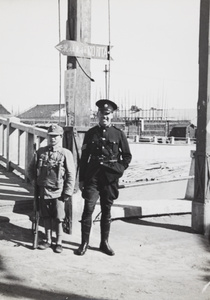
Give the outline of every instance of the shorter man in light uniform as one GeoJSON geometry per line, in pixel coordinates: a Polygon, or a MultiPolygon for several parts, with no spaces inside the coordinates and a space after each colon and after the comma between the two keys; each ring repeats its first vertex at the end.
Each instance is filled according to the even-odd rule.
{"type": "Polygon", "coordinates": [[[36,178],[40,200],[39,206],[41,215],[44,221],[46,240],[39,244],[38,249],[44,250],[52,246],[52,230],[53,226],[52,222],[54,221],[56,229],[56,240],[55,253],[61,253],[63,249],[62,246],[62,236],[63,232],[62,223],[65,217],[65,201],[68,201],[73,194],[75,182],[75,167],[71,151],[62,147],[61,145],[63,133],[63,128],[56,124],[52,124],[48,130],[48,145],[37,150],[37,166],[35,167],[35,160],[33,159],[28,168],[28,178],[32,181],[36,178]],[[33,171],[36,169],[36,172],[33,171]]]}

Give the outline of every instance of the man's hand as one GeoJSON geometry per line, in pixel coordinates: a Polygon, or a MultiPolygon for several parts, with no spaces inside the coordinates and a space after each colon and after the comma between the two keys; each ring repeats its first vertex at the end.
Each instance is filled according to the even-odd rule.
{"type": "Polygon", "coordinates": [[[80,181],[79,184],[79,189],[82,191],[84,187],[84,181],[80,181]]]}
{"type": "Polygon", "coordinates": [[[73,197],[65,194],[64,193],[63,197],[62,197],[64,202],[67,201],[68,201],[73,197]]]}
{"type": "Polygon", "coordinates": [[[33,187],[35,187],[35,180],[33,178],[30,182],[33,187]]]}

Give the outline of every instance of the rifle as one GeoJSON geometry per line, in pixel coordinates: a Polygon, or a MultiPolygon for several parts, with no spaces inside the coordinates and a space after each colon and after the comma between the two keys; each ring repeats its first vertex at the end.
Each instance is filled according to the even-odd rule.
{"type": "MultiPolygon", "coordinates": [[[[71,197],[70,197],[68,201],[65,201],[65,217],[63,223],[62,222],[63,230],[64,232],[71,235],[72,233],[72,221],[73,217],[72,206],[72,200],[73,196],[71,197]]],[[[77,162],[76,177],[77,179],[79,168],[80,157],[77,143],[76,138],[76,131],[75,131],[73,133],[73,139],[75,146],[77,157],[77,162]]],[[[70,148],[74,146],[72,146],[67,149],[72,149],[70,148]]],[[[74,129],[75,130],[75,127],[74,129]]]]}
{"type": "Polygon", "coordinates": [[[37,157],[36,148],[36,144],[34,144],[34,151],[35,149],[34,156],[34,170],[35,174],[34,187],[34,218],[32,224],[33,242],[33,249],[37,249],[38,245],[38,233],[40,216],[39,211],[39,194],[37,182],[37,157]]]}
{"type": "Polygon", "coordinates": [[[65,218],[62,224],[63,228],[63,231],[66,233],[71,235],[72,233],[72,197],[70,197],[68,201],[65,201],[65,218]]]}

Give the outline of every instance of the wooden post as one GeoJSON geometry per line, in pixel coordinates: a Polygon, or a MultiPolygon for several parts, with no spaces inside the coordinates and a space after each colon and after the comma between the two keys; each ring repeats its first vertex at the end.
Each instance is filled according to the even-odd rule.
{"type": "Polygon", "coordinates": [[[210,192],[209,188],[210,176],[209,161],[210,151],[210,105],[209,101],[210,91],[210,85],[209,78],[210,80],[209,61],[209,14],[210,4],[209,0],[201,0],[200,5],[200,21],[199,44],[199,92],[197,110],[198,115],[197,128],[197,136],[195,158],[195,186],[194,197],[192,205],[192,227],[199,233],[209,234],[210,220],[210,192]]]}
{"type": "Polygon", "coordinates": [[[13,169],[11,166],[11,161],[16,162],[16,164],[18,160],[18,156],[17,149],[13,146],[18,144],[18,132],[11,126],[11,122],[18,121],[18,122],[21,120],[15,117],[11,117],[7,119],[7,169],[8,171],[12,171],[13,169]]]}
{"type": "MultiPolygon", "coordinates": [[[[85,128],[89,128],[90,124],[90,118],[91,96],[90,59],[68,56],[67,59],[67,69],[65,79],[65,99],[67,115],[67,125],[64,131],[64,146],[72,151],[77,170],[78,170],[79,157],[84,135],[86,129],[80,131],[81,127],[85,128]]],[[[90,43],[91,25],[91,0],[68,0],[68,13],[66,39],[69,40],[73,40],[84,43],[90,43]]],[[[66,215],[69,222],[69,234],[72,234],[72,223],[73,215],[72,202],[70,201],[66,205],[66,215]]],[[[78,179],[77,177],[76,186],[76,191],[78,187],[78,179]]]]}
{"type": "MultiPolygon", "coordinates": [[[[68,123],[68,126],[90,126],[90,111],[91,103],[90,98],[91,80],[86,74],[90,75],[90,59],[86,58],[79,58],[67,56],[67,70],[74,70],[76,74],[76,80],[75,78],[74,88],[73,99],[69,99],[68,107],[71,114],[71,119],[68,123]]],[[[90,43],[91,31],[91,0],[68,0],[68,9],[67,32],[67,40],[74,40],[80,42],[86,43],[90,43]]]]}
{"type": "Polygon", "coordinates": [[[29,181],[27,171],[29,165],[32,158],[34,154],[35,146],[34,148],[35,140],[35,135],[28,132],[26,132],[25,149],[25,181],[27,182],[29,181]]]}

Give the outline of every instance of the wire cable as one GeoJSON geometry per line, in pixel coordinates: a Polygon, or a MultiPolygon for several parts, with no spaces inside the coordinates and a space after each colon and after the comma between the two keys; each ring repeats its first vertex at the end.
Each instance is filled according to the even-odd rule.
{"type": "Polygon", "coordinates": [[[109,43],[108,50],[109,52],[108,57],[109,65],[108,80],[108,86],[107,90],[108,98],[109,100],[110,90],[110,79],[111,75],[110,77],[111,65],[111,59],[110,55],[111,45],[111,31],[110,26],[111,22],[110,11],[110,0],[108,0],[108,27],[109,43]]]}
{"type": "MultiPolygon", "coordinates": [[[[61,54],[59,51],[59,122],[60,124],[61,114],[61,54]]],[[[58,0],[58,21],[59,37],[59,44],[61,41],[61,27],[60,22],[61,24],[60,19],[61,19],[60,16],[60,0],[58,0]]]]}
{"type": "Polygon", "coordinates": [[[88,75],[81,65],[78,59],[76,58],[78,57],[75,57],[78,64],[81,69],[86,76],[93,82],[95,82],[95,80],[88,75]]]}

